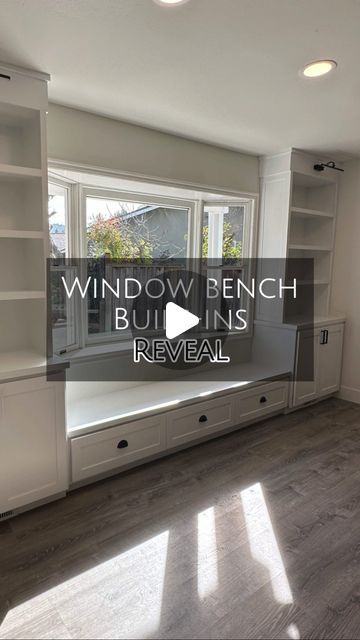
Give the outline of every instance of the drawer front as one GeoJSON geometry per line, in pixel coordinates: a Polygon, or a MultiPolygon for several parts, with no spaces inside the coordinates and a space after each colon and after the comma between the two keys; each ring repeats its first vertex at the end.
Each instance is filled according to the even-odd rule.
{"type": "Polygon", "coordinates": [[[153,417],[124,425],[107,429],[87,435],[72,439],[71,446],[72,483],[119,468],[134,461],[153,455],[164,450],[166,445],[165,426],[165,419],[162,415],[153,417]]]}
{"type": "Polygon", "coordinates": [[[286,407],[288,403],[288,381],[273,383],[262,385],[250,391],[237,394],[236,403],[236,422],[240,424],[246,422],[257,419],[282,409],[286,407]]]}
{"type": "Polygon", "coordinates": [[[234,425],[234,414],[233,401],[232,397],[225,397],[203,403],[194,404],[193,406],[173,411],[168,414],[167,425],[167,439],[168,447],[174,447],[182,444],[202,437],[213,432],[220,431],[234,425]]]}

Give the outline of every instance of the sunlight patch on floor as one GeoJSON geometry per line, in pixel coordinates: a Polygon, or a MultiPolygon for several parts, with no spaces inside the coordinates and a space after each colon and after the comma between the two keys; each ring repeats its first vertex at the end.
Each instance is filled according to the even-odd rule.
{"type": "Polygon", "coordinates": [[[198,514],[198,596],[202,600],[218,589],[218,585],[217,548],[216,537],[215,512],[213,507],[212,507],[198,514]]]}
{"type": "Polygon", "coordinates": [[[0,625],[0,637],[13,637],[12,632],[19,631],[23,625],[26,631],[26,622],[39,623],[53,619],[57,613],[72,635],[82,638],[84,629],[94,628],[94,638],[111,630],[120,638],[143,638],[156,634],[160,624],[167,556],[169,532],[165,531],[158,535],[78,575],[11,609],[0,625]]]}
{"type": "Polygon", "coordinates": [[[290,624],[287,629],[287,633],[290,639],[293,640],[300,640],[300,632],[296,624],[290,624]]]}
{"type": "Polygon", "coordinates": [[[260,483],[256,483],[241,492],[241,497],[247,532],[251,553],[253,558],[264,566],[268,570],[275,599],[282,604],[291,604],[293,601],[292,593],[287,578],[285,570],[266,504],[261,485],[260,483]]]}

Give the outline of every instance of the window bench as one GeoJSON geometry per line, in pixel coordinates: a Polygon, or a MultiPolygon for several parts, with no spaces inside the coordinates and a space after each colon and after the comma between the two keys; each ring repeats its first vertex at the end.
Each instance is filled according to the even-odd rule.
{"type": "Polygon", "coordinates": [[[150,383],[130,388],[114,390],[114,384],[110,382],[111,391],[107,392],[104,382],[101,393],[78,399],[70,396],[67,403],[67,426],[71,459],[71,481],[73,485],[90,481],[95,478],[112,474],[134,465],[244,426],[270,415],[283,412],[288,405],[288,391],[290,372],[250,362],[231,367],[231,375],[227,367],[227,378],[231,377],[234,381],[213,381],[209,372],[209,380],[198,380],[196,375],[170,382],[150,383]]]}

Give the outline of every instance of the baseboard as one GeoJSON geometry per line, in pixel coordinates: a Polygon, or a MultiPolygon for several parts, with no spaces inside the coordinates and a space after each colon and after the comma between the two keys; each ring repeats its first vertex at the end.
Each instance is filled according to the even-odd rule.
{"type": "Polygon", "coordinates": [[[353,402],[359,404],[360,404],[360,389],[358,389],[346,386],[341,386],[339,393],[338,392],[337,397],[347,401],[353,402]]]}
{"type": "Polygon", "coordinates": [[[0,514],[0,518],[1,522],[9,519],[26,512],[45,505],[52,502],[66,497],[66,490],[56,494],[39,500],[28,504],[21,507],[15,508],[11,510],[8,510],[0,514]]]}

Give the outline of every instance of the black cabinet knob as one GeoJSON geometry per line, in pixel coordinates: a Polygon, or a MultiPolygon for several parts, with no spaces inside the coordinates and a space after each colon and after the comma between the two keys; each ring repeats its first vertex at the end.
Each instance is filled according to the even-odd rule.
{"type": "Polygon", "coordinates": [[[208,419],[206,415],[201,415],[199,419],[199,423],[203,423],[207,422],[208,419]]]}
{"type": "Polygon", "coordinates": [[[265,396],[261,396],[260,399],[260,403],[262,404],[267,402],[267,397],[265,396]]]}
{"type": "Polygon", "coordinates": [[[122,440],[118,443],[117,448],[122,449],[128,447],[128,441],[126,440],[122,440]]]}

